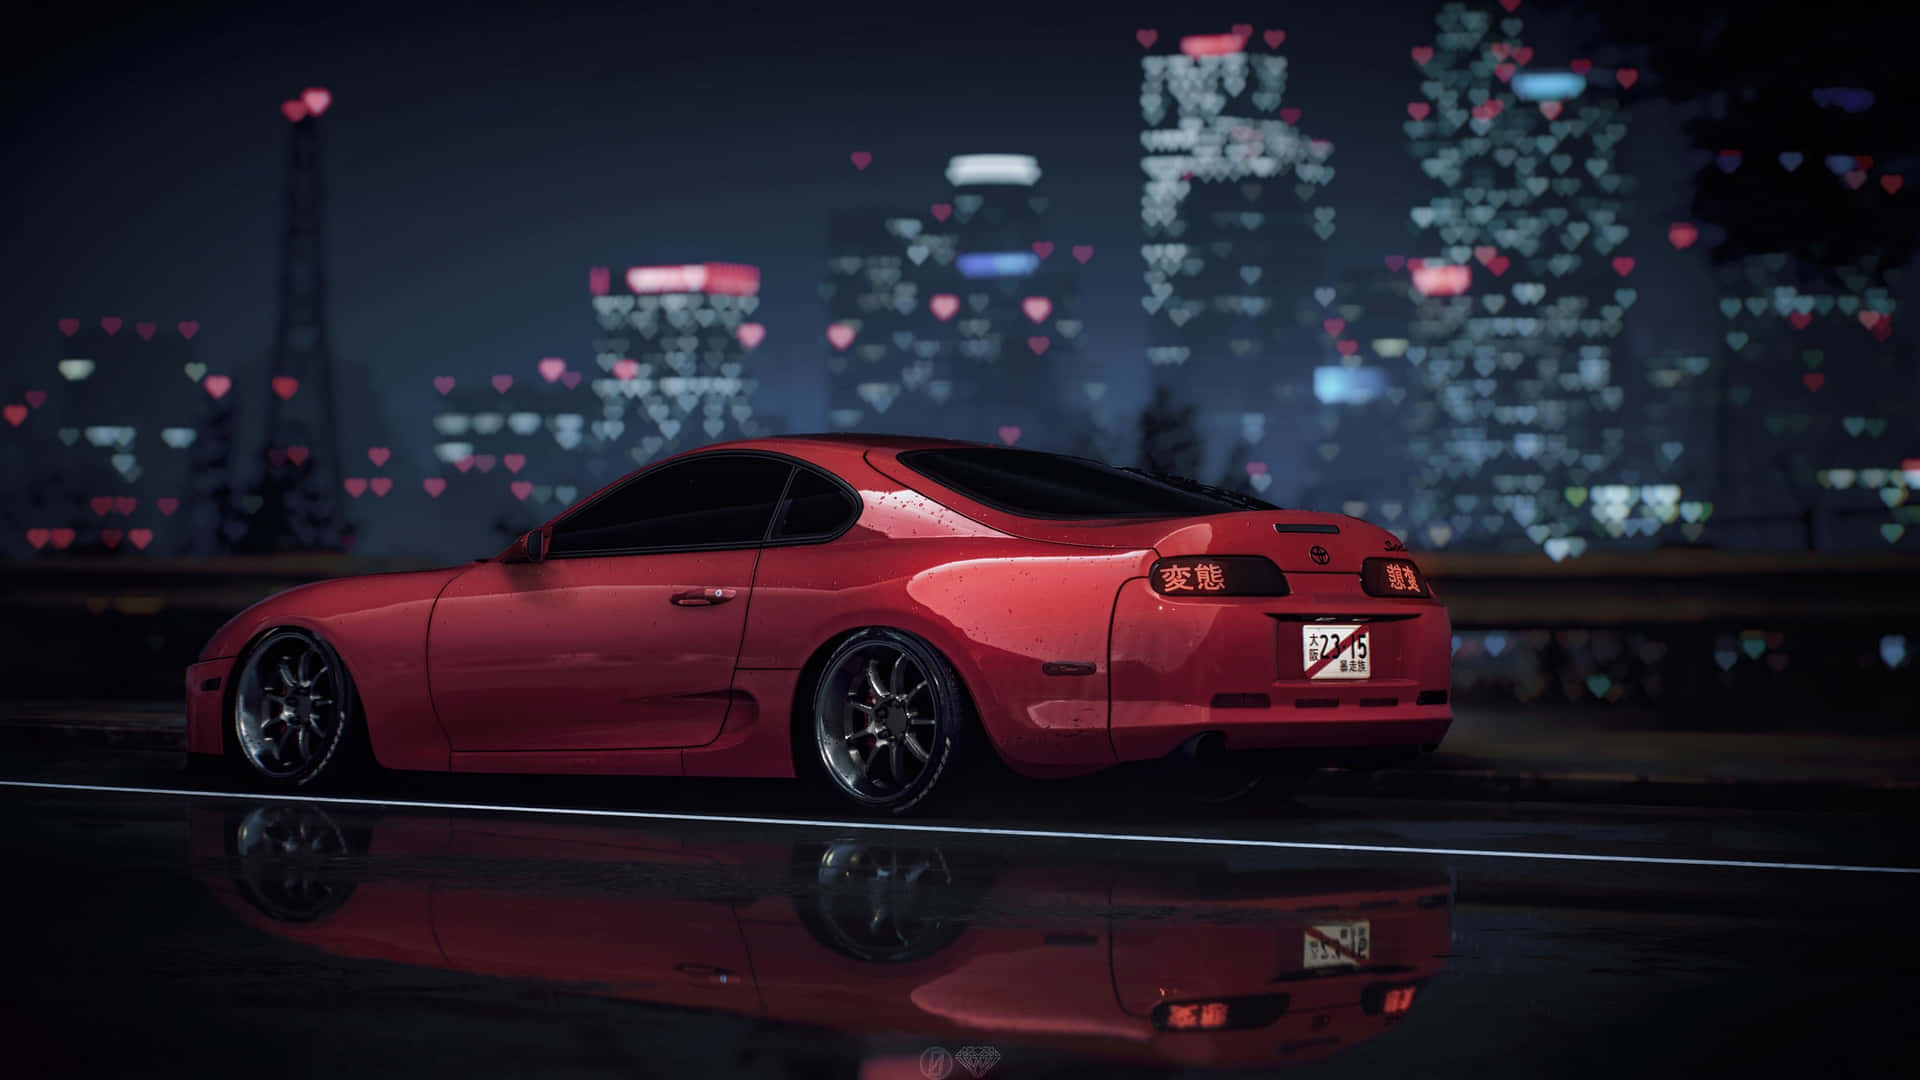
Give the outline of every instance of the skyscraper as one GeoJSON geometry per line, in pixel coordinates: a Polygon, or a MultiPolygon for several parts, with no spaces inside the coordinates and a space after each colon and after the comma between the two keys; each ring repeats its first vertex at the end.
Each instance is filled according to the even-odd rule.
{"type": "MultiPolygon", "coordinates": [[[[1389,262],[1343,272],[1332,286],[1320,288],[1295,304],[1296,319],[1319,337],[1318,362],[1308,386],[1290,392],[1298,400],[1291,409],[1316,440],[1309,453],[1299,505],[1307,508],[1343,512],[1376,522],[1405,540],[1409,537],[1409,499],[1415,489],[1415,465],[1407,450],[1406,432],[1433,404],[1422,394],[1406,360],[1414,305],[1412,286],[1404,269],[1404,256],[1396,256],[1389,262]]],[[[1256,490],[1262,487],[1256,474],[1249,478],[1256,490]]]]}
{"type": "Polygon", "coordinates": [[[1312,440],[1294,420],[1306,402],[1320,342],[1293,318],[1296,303],[1325,287],[1324,246],[1335,230],[1335,212],[1321,197],[1334,174],[1331,142],[1308,135],[1299,109],[1283,106],[1288,71],[1280,31],[1235,27],[1230,33],[1181,37],[1174,52],[1151,52],[1142,59],[1142,229],[1148,362],[1153,380],[1170,386],[1176,398],[1196,403],[1206,443],[1229,449],[1230,461],[1211,460],[1201,467],[1210,473],[1244,459],[1264,465],[1280,499],[1298,491],[1312,440]]]}
{"type": "Polygon", "coordinates": [[[438,515],[471,524],[501,545],[597,486],[583,468],[585,455],[579,451],[592,436],[589,418],[600,404],[584,383],[584,373],[570,368],[562,358],[543,358],[527,368],[475,378],[439,377],[436,387],[442,402],[434,418],[436,475],[422,479],[423,490],[402,491],[403,498],[433,498],[438,515]]]}
{"type": "Polygon", "coordinates": [[[1086,444],[1085,389],[1076,403],[1071,388],[1084,383],[1077,269],[1092,250],[1050,235],[1049,204],[1036,159],[1022,155],[979,154],[953,157],[945,173],[949,187],[923,210],[871,208],[839,212],[830,219],[828,273],[821,290],[828,307],[829,422],[837,430],[912,432],[1057,449],[1086,444]]]}
{"type": "MultiPolygon", "coordinates": [[[[1420,300],[1406,355],[1432,408],[1423,413],[1409,440],[1420,469],[1412,512],[1420,545],[1541,549],[1558,558],[1584,550],[1590,536],[1650,535],[1678,507],[1679,491],[1626,475],[1632,422],[1630,364],[1617,352],[1624,319],[1638,297],[1623,198],[1633,186],[1614,161],[1628,128],[1617,101],[1585,61],[1551,64],[1524,41],[1522,19],[1486,6],[1452,2],[1440,9],[1435,42],[1412,49],[1422,98],[1409,106],[1409,148],[1438,192],[1410,213],[1425,253],[1408,264],[1420,300]]],[[[1606,81],[1628,83],[1638,74],[1623,70],[1606,81]]]]}
{"type": "MultiPolygon", "coordinates": [[[[942,411],[957,403],[952,359],[941,340],[917,337],[913,330],[937,323],[933,315],[923,317],[932,281],[951,282],[941,269],[953,266],[955,239],[944,227],[951,218],[951,204],[945,204],[939,232],[928,231],[928,217],[903,208],[864,207],[836,212],[829,218],[827,274],[819,289],[828,312],[825,364],[828,376],[828,421],[834,430],[928,430],[926,425],[941,423],[942,411]],[[897,365],[888,361],[903,352],[897,365]]],[[[938,307],[947,319],[957,316],[959,297],[948,291],[938,307]]]]}
{"type": "Polygon", "coordinates": [[[720,263],[630,267],[616,277],[611,267],[590,267],[587,285],[595,319],[594,364],[578,366],[560,356],[500,364],[491,374],[438,375],[433,382],[441,403],[433,419],[436,474],[416,481],[442,517],[466,520],[501,544],[619,476],[660,458],[710,443],[762,435],[782,419],[757,411],[751,357],[768,333],[755,318],[761,274],[754,266],[720,263]]]}
{"type": "Polygon", "coordinates": [[[588,385],[599,401],[598,415],[567,439],[586,448],[589,467],[596,479],[607,479],[661,456],[713,442],[757,436],[768,430],[754,397],[759,384],[751,359],[766,337],[769,329],[754,318],[759,305],[760,270],[753,266],[724,263],[629,267],[616,281],[609,268],[593,268],[588,282],[598,331],[593,344],[597,367],[588,385]]]}
{"type": "MultiPolygon", "coordinates": [[[[1907,503],[1910,486],[1901,465],[1917,435],[1915,413],[1920,377],[1909,339],[1894,330],[1897,300],[1867,266],[1846,267],[1836,282],[1806,275],[1785,253],[1746,258],[1718,268],[1720,334],[1716,409],[1718,439],[1708,452],[1715,453],[1716,488],[1708,530],[1719,543],[1795,548],[1877,547],[1912,543],[1910,526],[1919,525],[1907,503]]],[[[1774,162],[1740,163],[1736,167],[1774,167],[1774,162]]]]}
{"type": "Polygon", "coordinates": [[[40,369],[44,377],[29,379],[7,418],[8,458],[20,467],[10,472],[5,511],[16,540],[24,536],[34,550],[109,550],[173,554],[197,549],[189,506],[198,486],[226,475],[220,463],[203,455],[211,444],[205,422],[211,402],[198,384],[206,372],[194,354],[198,323],[183,321],[171,326],[110,316],[96,319],[60,319],[57,358],[40,369]],[[64,530],[54,543],[53,529],[64,530]]]}

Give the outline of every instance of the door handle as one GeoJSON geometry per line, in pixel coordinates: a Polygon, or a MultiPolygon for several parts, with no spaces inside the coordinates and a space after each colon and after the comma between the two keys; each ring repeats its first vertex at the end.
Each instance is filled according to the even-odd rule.
{"type": "Polygon", "coordinates": [[[730,970],[703,964],[681,964],[676,966],[677,971],[692,981],[714,985],[726,985],[737,980],[738,976],[730,970]]]}
{"type": "Polygon", "coordinates": [[[703,588],[695,590],[688,590],[676,593],[671,598],[671,602],[677,606],[711,606],[726,602],[736,596],[738,590],[725,588],[703,588]]]}

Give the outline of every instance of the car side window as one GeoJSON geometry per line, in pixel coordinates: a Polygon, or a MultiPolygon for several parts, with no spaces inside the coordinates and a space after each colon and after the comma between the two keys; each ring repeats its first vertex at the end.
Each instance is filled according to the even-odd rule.
{"type": "Polygon", "coordinates": [[[560,555],[626,551],[635,549],[758,545],[762,541],[793,466],[784,461],[747,455],[714,455],[669,465],[640,477],[556,524],[550,553],[560,555]]]}
{"type": "Polygon", "coordinates": [[[847,525],[859,510],[858,501],[830,479],[808,468],[800,468],[796,472],[787,494],[787,498],[770,539],[776,540],[814,538],[834,534],[847,525]]]}

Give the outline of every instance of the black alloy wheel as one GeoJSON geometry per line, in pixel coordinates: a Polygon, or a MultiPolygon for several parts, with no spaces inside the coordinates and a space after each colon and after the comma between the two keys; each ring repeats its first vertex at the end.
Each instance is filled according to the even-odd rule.
{"type": "Polygon", "coordinates": [[[927,799],[954,759],[966,724],[966,699],[957,674],[940,654],[917,636],[886,628],[871,628],[852,635],[828,657],[815,688],[812,706],[813,745],[826,778],[849,804],[868,812],[901,813],[927,799]]]}
{"type": "Polygon", "coordinates": [[[338,654],[317,635],[297,628],[271,631],[248,653],[240,669],[232,698],[229,730],[239,754],[256,778],[275,788],[305,788],[345,771],[355,730],[356,700],[352,682],[338,654]]]}

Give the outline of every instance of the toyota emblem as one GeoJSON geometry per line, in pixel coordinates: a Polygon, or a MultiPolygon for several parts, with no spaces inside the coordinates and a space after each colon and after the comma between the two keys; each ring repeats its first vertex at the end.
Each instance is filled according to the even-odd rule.
{"type": "Polygon", "coordinates": [[[1315,545],[1310,548],[1309,555],[1313,562],[1318,565],[1326,565],[1330,560],[1330,554],[1323,546],[1315,545]]]}

